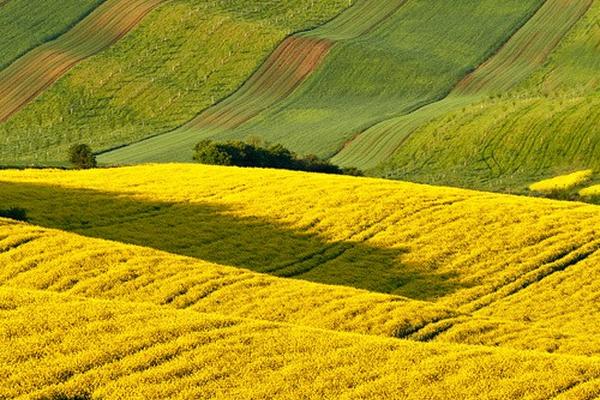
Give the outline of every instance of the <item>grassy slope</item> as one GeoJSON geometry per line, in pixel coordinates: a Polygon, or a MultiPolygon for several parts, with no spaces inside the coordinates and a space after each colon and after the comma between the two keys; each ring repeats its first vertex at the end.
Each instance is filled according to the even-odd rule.
{"type": "MultiPolygon", "coordinates": [[[[79,23],[67,32],[56,39],[37,47],[0,72],[0,122],[4,122],[56,81],[75,65],[85,59],[108,47],[125,35],[148,13],[161,4],[165,0],[107,0],[79,23]]],[[[27,147],[22,143],[14,148],[16,153],[27,147]]]]}
{"type": "Polygon", "coordinates": [[[283,143],[301,152],[313,152],[323,156],[332,156],[348,141],[361,131],[377,122],[412,110],[442,97],[471,69],[479,64],[496,48],[533,12],[540,2],[530,1],[509,2],[465,1],[457,3],[418,1],[409,2],[375,31],[363,38],[345,43],[335,48],[323,67],[289,100],[229,136],[242,136],[249,133],[264,135],[267,140],[283,143]]]}
{"type": "Polygon", "coordinates": [[[505,92],[521,82],[546,62],[548,56],[573,26],[585,13],[591,4],[591,0],[566,1],[562,0],[551,0],[545,2],[537,12],[497,53],[459,83],[449,95],[441,101],[429,105],[407,115],[385,121],[368,129],[348,144],[333,158],[333,162],[342,165],[355,166],[364,169],[370,169],[389,159],[414,131],[434,119],[480,101],[487,96],[505,92]]]}
{"type": "Polygon", "coordinates": [[[2,40],[0,44],[0,70],[31,49],[61,34],[89,13],[105,0],[68,0],[64,1],[56,0],[51,1],[45,0],[11,0],[8,2],[0,1],[0,36],[2,40]]]}
{"type": "Polygon", "coordinates": [[[600,59],[597,49],[600,42],[600,30],[597,23],[600,12],[600,3],[594,2],[587,13],[551,56],[545,67],[512,91],[491,99],[487,99],[439,118],[415,132],[400,148],[393,161],[382,167],[379,172],[387,176],[426,182],[503,190],[523,190],[530,184],[542,179],[578,170],[599,168],[598,142],[600,121],[599,84],[600,59]]]}
{"type": "Polygon", "coordinates": [[[1,203],[26,207],[34,223],[97,237],[144,245],[217,263],[281,276],[387,292],[430,301],[425,303],[326,286],[282,280],[104,242],[88,241],[39,229],[3,228],[2,261],[7,266],[1,282],[32,288],[66,291],[76,294],[145,301],[233,315],[305,323],[313,326],[428,340],[439,336],[440,340],[488,344],[581,354],[599,354],[597,313],[594,309],[600,241],[596,230],[600,220],[600,208],[588,205],[490,194],[388,181],[274,171],[183,165],[166,165],[81,172],[39,171],[5,171],[0,173],[1,203]],[[383,309],[387,322],[378,319],[383,309]]]}
{"type": "Polygon", "coordinates": [[[472,68],[479,64],[509,36],[542,3],[537,0],[505,2],[502,6],[490,1],[466,1],[455,4],[416,0],[408,2],[391,14],[374,29],[356,37],[344,38],[344,24],[337,24],[315,35],[338,40],[321,66],[285,101],[279,102],[246,123],[221,133],[209,125],[204,133],[202,123],[197,132],[185,130],[162,136],[129,150],[124,149],[106,157],[106,161],[191,160],[191,149],[200,136],[211,135],[218,139],[243,138],[249,135],[258,135],[268,141],[281,143],[299,152],[310,152],[330,157],[348,140],[359,131],[376,122],[411,110],[418,106],[442,97],[472,68]],[[463,23],[466,18],[470,24],[463,23]]]}
{"type": "Polygon", "coordinates": [[[147,17],[130,35],[107,50],[80,64],[27,107],[0,126],[0,160],[4,162],[16,161],[33,162],[64,160],[67,146],[74,142],[89,142],[96,149],[107,148],[140,139],[164,130],[170,130],[190,119],[198,112],[235,90],[242,81],[247,78],[278,42],[291,32],[315,26],[332,17],[349,4],[345,0],[325,1],[293,0],[260,2],[250,8],[245,1],[221,1],[175,0],[167,3],[147,17]]]}
{"type": "Polygon", "coordinates": [[[278,47],[242,87],[223,101],[204,111],[177,130],[126,147],[102,156],[101,161],[109,163],[127,163],[147,161],[191,160],[193,147],[199,138],[211,136],[238,127],[265,110],[281,102],[306,81],[314,71],[320,67],[336,42],[345,41],[357,38],[376,28],[380,23],[388,18],[400,7],[404,4],[406,0],[363,0],[358,3],[328,23],[312,31],[303,32],[288,38],[278,47]]]}
{"type": "Polygon", "coordinates": [[[173,311],[146,304],[86,300],[43,293],[0,288],[0,330],[4,339],[0,348],[0,370],[4,378],[0,388],[2,397],[53,398],[142,398],[147,399],[215,397],[220,398],[392,398],[423,399],[469,398],[486,399],[527,397],[573,399],[597,394],[600,371],[597,360],[579,357],[555,356],[468,346],[420,344],[397,340],[347,334],[184,311],[173,311]]]}

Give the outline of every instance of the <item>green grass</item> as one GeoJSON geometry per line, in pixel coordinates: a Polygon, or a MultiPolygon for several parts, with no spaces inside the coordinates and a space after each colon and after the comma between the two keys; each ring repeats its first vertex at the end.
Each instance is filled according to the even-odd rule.
{"type": "Polygon", "coordinates": [[[470,69],[479,63],[505,39],[522,19],[538,5],[540,1],[510,1],[499,5],[495,2],[478,0],[455,3],[444,3],[428,1],[409,1],[375,30],[360,37],[342,42],[335,46],[321,69],[295,94],[282,104],[264,113],[246,126],[216,137],[223,138],[243,137],[248,134],[258,134],[273,142],[280,142],[300,152],[313,152],[323,156],[331,156],[346,141],[363,128],[389,116],[405,112],[442,96],[470,69]],[[470,24],[462,23],[469,18],[470,24]]]}
{"type": "Polygon", "coordinates": [[[124,39],[106,50],[80,64],[24,109],[0,126],[0,162],[7,163],[13,161],[40,163],[65,160],[67,147],[74,142],[87,142],[98,150],[125,144],[165,130],[170,130],[193,118],[197,113],[235,90],[285,36],[295,31],[313,27],[333,17],[350,3],[346,0],[325,1],[295,0],[258,2],[251,7],[243,0],[229,1],[176,0],[168,2],[147,16],[141,24],[124,39]]]}
{"type": "Polygon", "coordinates": [[[105,0],[12,0],[4,2],[0,0],[0,39],[0,70],[4,68],[31,49],[58,36],[63,33],[88,14],[105,0]]]}
{"type": "Polygon", "coordinates": [[[346,37],[342,28],[344,23],[337,23],[320,30],[312,35],[338,40],[320,68],[285,101],[277,103],[243,125],[221,132],[211,129],[163,135],[129,150],[125,149],[106,156],[107,161],[185,160],[191,156],[189,149],[200,136],[212,136],[218,139],[237,139],[256,134],[268,141],[281,143],[300,153],[315,153],[326,158],[336,153],[346,141],[365,128],[387,118],[408,112],[420,106],[444,97],[465,74],[482,62],[504,42],[537,8],[541,2],[537,0],[503,2],[502,6],[489,0],[454,3],[443,3],[424,0],[415,0],[406,3],[390,14],[373,29],[368,30],[361,35],[346,37]]]}
{"type": "Polygon", "coordinates": [[[600,29],[597,22],[600,15],[600,3],[595,2],[559,45],[543,67],[514,89],[497,96],[482,99],[435,118],[409,135],[398,149],[392,161],[383,164],[374,172],[384,176],[415,181],[496,190],[526,192],[528,185],[534,182],[579,170],[598,169],[600,164],[600,57],[597,48],[600,41],[600,29]]]}
{"type": "Polygon", "coordinates": [[[343,148],[332,160],[339,165],[354,166],[364,169],[370,169],[389,159],[411,134],[420,127],[435,119],[482,100],[488,96],[508,91],[528,77],[547,60],[548,55],[553,51],[564,36],[581,17],[589,7],[591,0],[580,0],[568,2],[561,0],[548,0],[518,32],[509,39],[497,53],[459,83],[448,96],[441,101],[431,104],[407,115],[387,120],[368,129],[343,148]]]}

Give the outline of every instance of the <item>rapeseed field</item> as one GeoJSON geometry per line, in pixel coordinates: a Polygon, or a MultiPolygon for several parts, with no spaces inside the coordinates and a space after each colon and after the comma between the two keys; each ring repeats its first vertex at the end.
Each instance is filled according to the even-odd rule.
{"type": "Polygon", "coordinates": [[[131,392],[135,398],[264,398],[447,398],[449,393],[457,398],[592,398],[600,393],[600,332],[596,302],[600,261],[599,206],[372,179],[269,170],[170,164],[82,171],[32,170],[0,172],[0,203],[26,208],[29,223],[0,218],[0,333],[0,368],[6,381],[0,387],[3,397],[44,398],[117,398],[131,392]]]}

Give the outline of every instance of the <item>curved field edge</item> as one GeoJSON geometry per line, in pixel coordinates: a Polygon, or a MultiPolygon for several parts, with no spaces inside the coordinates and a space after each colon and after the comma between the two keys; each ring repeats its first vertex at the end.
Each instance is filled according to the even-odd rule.
{"type": "MultiPolygon", "coordinates": [[[[182,257],[150,249],[110,242],[8,221],[0,221],[0,261],[4,266],[0,272],[0,285],[18,288],[42,290],[92,298],[137,302],[148,302],[165,307],[207,313],[216,313],[231,317],[251,318],[274,322],[284,322],[316,328],[424,341],[435,341],[485,345],[579,355],[600,355],[600,342],[593,333],[582,331],[576,333],[563,331],[555,318],[541,323],[525,322],[484,309],[474,314],[459,313],[434,303],[417,301],[395,296],[376,294],[345,287],[320,285],[296,280],[284,279],[182,257]]],[[[576,275],[594,272],[593,263],[600,261],[598,256],[573,274],[573,281],[582,281],[576,275]]],[[[522,296],[532,303],[547,291],[538,289],[522,296]]],[[[562,319],[575,318],[574,314],[564,313],[562,319]]],[[[513,304],[512,309],[518,309],[523,304],[513,304]]],[[[553,312],[561,308],[556,301],[553,312]]]]}
{"type": "Polygon", "coordinates": [[[312,152],[324,157],[329,157],[337,152],[342,145],[368,126],[394,115],[400,115],[440,98],[475,65],[479,64],[505,40],[542,2],[533,1],[516,4],[505,3],[501,7],[485,4],[471,5],[465,2],[446,10],[447,5],[422,2],[407,2],[373,30],[363,37],[343,42],[334,48],[321,68],[287,100],[239,128],[214,136],[219,139],[240,138],[250,133],[263,135],[267,141],[280,142],[299,152],[312,152]],[[485,40],[474,43],[471,29],[481,35],[485,40]],[[473,21],[468,25],[461,23],[466,19],[473,21]],[[428,21],[422,24],[416,22],[420,20],[428,21]]]}
{"type": "Polygon", "coordinates": [[[63,34],[88,15],[105,0],[88,0],[80,1],[76,0],[58,1],[32,0],[13,0],[0,2],[0,7],[4,7],[0,11],[0,37],[4,38],[0,44],[0,71],[11,63],[32,49],[63,34]]]}
{"type": "Polygon", "coordinates": [[[0,72],[0,123],[5,121],[30,102],[80,61],[95,54],[111,45],[126,34],[151,11],[165,0],[137,0],[133,1],[117,0],[107,0],[89,15],[59,38],[36,48],[22,57],[0,72]]]}
{"type": "Polygon", "coordinates": [[[38,398],[85,397],[118,398],[136,396],[144,398],[192,398],[214,396],[249,398],[349,397],[354,398],[446,398],[450,395],[461,398],[512,398],[520,396],[574,398],[584,392],[597,394],[598,386],[588,386],[600,377],[600,369],[596,360],[577,357],[544,355],[478,347],[436,344],[423,344],[327,331],[206,314],[167,310],[152,305],[89,300],[7,288],[0,288],[2,342],[0,346],[0,369],[5,377],[0,388],[3,398],[24,396],[38,398]],[[41,355],[36,349],[46,349],[41,355]]]}
{"type": "MultiPolygon", "coordinates": [[[[405,62],[413,65],[440,56],[433,48],[431,57],[410,53],[413,57],[399,57],[400,47],[404,51],[406,40],[395,42],[395,36],[406,38],[401,32],[403,28],[415,38],[420,37],[419,30],[425,31],[424,36],[432,36],[440,22],[429,21],[436,16],[445,15],[443,9],[434,13],[431,8],[419,3],[387,2],[386,6],[403,3],[396,10],[381,12],[384,18],[373,19],[377,24],[371,29],[359,32],[362,36],[346,37],[343,23],[308,34],[312,39],[324,32],[323,37],[341,38],[325,58],[320,67],[313,73],[287,97],[278,101],[254,118],[248,120],[246,113],[272,104],[271,85],[264,92],[264,102],[261,96],[252,96],[245,101],[242,90],[239,118],[235,117],[237,108],[227,111],[227,102],[215,108],[218,118],[222,118],[224,126],[214,125],[212,119],[208,127],[190,130],[186,127],[168,134],[157,136],[146,141],[105,154],[100,159],[105,162],[116,163],[122,162],[129,163],[149,161],[190,161],[193,145],[200,139],[208,136],[219,140],[242,139],[251,135],[260,135],[265,141],[281,143],[299,152],[313,152],[323,156],[331,156],[346,139],[339,137],[347,134],[348,124],[366,125],[370,118],[385,119],[385,115],[402,113],[397,104],[405,104],[403,99],[378,99],[382,96],[398,97],[400,93],[411,93],[420,91],[413,88],[391,88],[389,82],[413,82],[425,77],[408,80],[402,78],[397,62],[405,62]],[[385,64],[380,68],[366,66],[366,71],[359,72],[369,58],[385,64]],[[419,18],[427,20],[428,24],[406,27],[419,18]],[[353,99],[357,102],[341,108],[344,98],[353,99]],[[378,83],[372,85],[362,81],[366,77],[372,77],[378,83]],[[350,116],[340,116],[354,107],[360,107],[350,116]],[[350,58],[350,54],[355,50],[366,55],[350,58]],[[380,104],[384,105],[375,114],[370,108],[380,104]],[[365,90],[369,95],[358,103],[358,98],[365,90]],[[383,82],[387,72],[382,72],[381,68],[390,68],[389,77],[383,82]],[[336,65],[345,66],[335,75],[336,65]],[[352,86],[360,88],[358,92],[351,90],[352,86]],[[370,112],[374,114],[369,117],[363,114],[370,112]],[[379,71],[371,74],[369,68],[379,71]],[[238,122],[245,122],[237,128],[238,122]],[[377,90],[377,84],[383,85],[377,90]],[[233,120],[233,126],[227,126],[233,120]]],[[[484,12],[477,15],[477,21],[491,33],[477,51],[483,53],[490,52],[501,44],[504,34],[511,34],[513,29],[507,28],[509,32],[497,33],[504,28],[511,26],[534,10],[542,2],[532,1],[526,4],[503,6],[504,18],[498,18],[498,23],[489,24],[489,16],[484,12]]],[[[482,62],[464,50],[465,45],[451,35],[446,35],[457,42],[440,44],[438,36],[434,42],[442,48],[454,48],[462,54],[467,54],[468,63],[482,62]]],[[[451,81],[459,81],[470,66],[452,62],[453,71],[442,73],[438,80],[444,80],[452,75],[451,81]]],[[[294,74],[273,77],[275,84],[292,82],[294,74]]],[[[406,109],[414,109],[416,103],[423,104],[424,100],[417,95],[418,99],[410,98],[406,109]]],[[[463,20],[473,9],[461,4],[461,11],[451,15],[460,14],[463,20]]],[[[448,90],[437,87],[433,91],[441,92],[433,95],[429,92],[423,96],[437,98],[448,90]]],[[[463,25],[452,23],[454,36],[459,36],[463,25]]],[[[429,65],[410,72],[416,74],[430,67],[429,65]]],[[[353,12],[351,8],[343,15],[353,12]]],[[[206,113],[211,114],[210,108],[206,113]]]]}
{"type": "Polygon", "coordinates": [[[503,191],[524,192],[531,182],[580,170],[597,169],[598,122],[600,117],[598,110],[598,74],[600,59],[596,50],[600,39],[600,31],[596,23],[599,10],[598,3],[594,2],[550,56],[546,64],[513,90],[493,98],[482,99],[460,110],[454,110],[423,125],[402,144],[391,161],[382,164],[374,173],[397,178],[432,183],[503,191]]]}
{"type": "Polygon", "coordinates": [[[292,94],[313,73],[319,68],[337,42],[348,40],[364,35],[374,29],[383,21],[391,16],[406,0],[383,1],[377,0],[363,0],[353,5],[325,24],[310,31],[299,32],[285,39],[270,55],[240,88],[218,103],[208,108],[180,127],[170,132],[163,133],[112,151],[102,153],[98,160],[105,163],[132,163],[148,161],[173,161],[177,159],[190,161],[193,145],[199,140],[242,125],[263,111],[279,103],[292,94]],[[177,143],[177,150],[169,149],[169,143],[177,143]],[[188,147],[185,151],[183,142],[188,147]]]}
{"type": "MultiPolygon", "coordinates": [[[[589,308],[594,302],[600,242],[597,231],[600,215],[597,206],[485,193],[396,182],[281,171],[183,165],[160,165],[92,171],[3,171],[0,175],[0,202],[26,208],[33,223],[92,236],[151,247],[220,264],[285,277],[341,285],[429,300],[429,303],[386,303],[390,297],[381,297],[381,308],[399,316],[406,312],[406,325],[394,318],[378,327],[377,317],[367,311],[376,297],[355,298],[347,303],[331,301],[314,309],[328,310],[328,303],[347,312],[333,313],[322,323],[404,337],[433,338],[442,334],[444,323],[452,330],[447,333],[460,341],[460,333],[475,326],[491,326],[489,335],[470,335],[483,341],[524,348],[530,346],[584,354],[596,353],[597,345],[582,346],[582,338],[596,334],[598,312],[589,308]],[[500,333],[520,330],[532,334],[525,339],[500,333]],[[354,312],[364,317],[364,325],[350,317],[354,312]],[[442,316],[446,322],[421,324],[442,316]],[[414,311],[422,309],[424,319],[415,316],[414,311]],[[521,299],[518,304],[507,306],[513,299],[521,299]],[[346,315],[349,326],[338,316],[346,315]],[[460,317],[473,315],[466,323],[460,317]]],[[[131,258],[107,257],[115,268],[114,276],[95,265],[105,252],[91,251],[86,269],[99,279],[88,281],[92,295],[105,285],[108,293],[135,296],[146,293],[154,302],[185,306],[214,292],[215,299],[243,290],[255,291],[276,309],[282,305],[270,297],[268,286],[262,292],[249,271],[244,282],[229,281],[226,276],[213,278],[228,288],[219,294],[209,283],[213,276],[192,277],[172,274],[172,268],[158,269],[152,257],[131,258]],[[124,279],[129,290],[139,287],[141,291],[120,292],[118,281],[124,279]],[[155,285],[153,276],[162,276],[173,284],[155,285]]],[[[17,236],[4,244],[10,249],[13,242],[17,248],[5,255],[16,261],[13,272],[44,262],[50,271],[42,280],[35,269],[20,276],[24,285],[46,284],[58,290],[83,290],[87,285],[63,276],[60,262],[51,259],[68,247],[60,237],[44,239],[53,252],[27,256],[37,245],[17,236]]],[[[291,308],[281,312],[281,318],[311,318],[301,310],[310,309],[283,295],[291,308]]],[[[251,304],[227,303],[249,312],[259,312],[251,304]]],[[[81,259],[74,255],[75,275],[81,259]]],[[[75,255],[79,241],[72,237],[75,255]]],[[[271,282],[263,277],[258,282],[271,282]]]]}
{"type": "Polygon", "coordinates": [[[87,141],[97,152],[136,141],[160,132],[169,131],[191,119],[199,112],[233,92],[258,66],[276,46],[279,42],[292,32],[314,27],[330,19],[351,4],[346,0],[323,1],[299,0],[279,1],[273,0],[257,3],[256,7],[248,7],[246,2],[239,0],[225,2],[219,1],[176,0],[166,3],[151,13],[124,39],[80,63],[36,99],[0,127],[0,133],[5,145],[0,148],[0,158],[5,163],[34,164],[64,162],[69,145],[75,142],[87,141]],[[43,122],[38,118],[44,114],[43,122]]]}
{"type": "Polygon", "coordinates": [[[476,103],[484,97],[507,91],[514,87],[531,75],[538,68],[543,66],[549,55],[582,17],[592,4],[591,0],[568,1],[562,0],[550,0],[543,3],[534,15],[523,24],[495,54],[457,84],[447,97],[440,101],[429,104],[405,116],[385,121],[367,129],[359,134],[331,159],[334,163],[344,166],[352,166],[364,169],[371,169],[391,158],[414,131],[443,115],[476,103]]]}

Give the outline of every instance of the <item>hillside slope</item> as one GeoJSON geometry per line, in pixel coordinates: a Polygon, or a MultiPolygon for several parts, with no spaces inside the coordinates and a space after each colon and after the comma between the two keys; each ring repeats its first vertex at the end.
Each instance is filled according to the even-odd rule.
{"type": "Polygon", "coordinates": [[[33,223],[86,235],[146,246],[199,259],[204,263],[103,242],[88,241],[25,225],[2,227],[1,260],[7,266],[1,281],[11,285],[154,303],[257,318],[298,322],[313,326],[404,337],[419,340],[439,340],[581,354],[597,354],[600,347],[595,338],[598,312],[594,307],[600,251],[600,208],[596,206],[476,192],[389,181],[278,171],[184,165],[160,165],[90,171],[0,171],[0,203],[26,208],[33,223]],[[278,276],[352,287],[403,296],[372,295],[362,292],[257,276],[246,269],[278,276]],[[383,309],[389,319],[384,323],[378,318],[383,309]],[[272,309],[261,308],[262,301],[272,309]],[[328,315],[320,321],[315,315],[328,315]]]}
{"type": "Polygon", "coordinates": [[[600,370],[596,359],[538,354],[468,346],[416,344],[412,342],[347,334],[184,311],[165,310],[153,305],[87,300],[0,287],[0,327],[3,338],[0,347],[0,371],[5,378],[0,386],[0,396],[14,398],[141,398],[148,399],[213,397],[246,399],[266,398],[384,398],[429,399],[464,398],[491,399],[520,397],[574,399],[597,394],[600,370]]]}
{"type": "MultiPolygon", "coordinates": [[[[262,84],[263,71],[259,69],[257,77],[225,103],[207,111],[181,129],[105,155],[100,159],[106,162],[191,161],[192,148],[200,138],[208,136],[218,139],[242,139],[250,135],[258,135],[268,142],[281,143],[298,152],[308,152],[327,157],[336,153],[344,143],[366,127],[395,115],[403,114],[442,97],[469,71],[485,60],[522,24],[542,5],[540,0],[498,2],[475,0],[449,4],[426,0],[394,1],[366,0],[363,4],[369,10],[378,10],[374,19],[370,13],[358,12],[299,38],[333,43],[332,48],[311,74],[284,100],[290,90],[286,89],[297,77],[288,67],[270,72],[262,84]],[[371,29],[364,22],[354,29],[354,20],[374,23],[371,29]]],[[[281,64],[293,63],[293,54],[285,54],[278,59],[281,64]]]]}
{"type": "MultiPolygon", "coordinates": [[[[74,142],[89,142],[96,151],[129,143],[163,131],[173,129],[194,117],[198,112],[231,93],[252,73],[277,44],[292,32],[313,27],[330,19],[352,3],[346,0],[324,1],[304,0],[262,1],[249,8],[246,1],[226,1],[175,0],[167,2],[147,16],[129,35],[106,50],[79,64],[31,103],[0,126],[0,163],[43,163],[65,160],[67,147],[74,142]]],[[[9,85],[14,85],[14,80],[8,80],[9,85]]],[[[129,15],[116,13],[121,17],[129,15]]]]}
{"type": "Polygon", "coordinates": [[[502,288],[495,294],[496,302],[482,305],[474,312],[458,311],[444,305],[445,299],[424,302],[396,296],[372,293],[347,287],[325,285],[269,276],[149,249],[95,239],[8,221],[0,221],[0,262],[4,266],[0,273],[0,285],[65,293],[84,297],[139,302],[149,302],[165,307],[295,324],[317,328],[415,340],[463,343],[576,355],[600,355],[600,342],[595,324],[600,315],[593,306],[600,255],[595,254],[584,261],[569,267],[569,271],[551,276],[513,296],[502,297],[511,293],[502,288]],[[569,301],[554,297],[559,290],[569,301]]]}
{"type": "Polygon", "coordinates": [[[562,0],[549,0],[544,3],[532,18],[507,41],[498,52],[457,84],[449,95],[442,100],[428,105],[406,115],[388,120],[370,127],[344,146],[342,150],[331,159],[339,165],[355,166],[364,169],[371,169],[388,160],[399,149],[415,130],[432,120],[480,102],[487,97],[505,93],[529,77],[546,62],[550,53],[562,42],[569,31],[587,12],[593,0],[566,1],[562,0]]]}
{"type": "Polygon", "coordinates": [[[33,48],[61,34],[89,13],[105,0],[12,0],[8,1],[0,1],[0,36],[2,40],[0,44],[0,71],[16,59],[33,48]]]}
{"type": "MultiPolygon", "coordinates": [[[[0,72],[0,122],[4,122],[67,72],[74,65],[108,47],[125,35],[150,11],[161,4],[162,0],[107,0],[71,29],[54,40],[37,47],[0,72]]],[[[13,149],[18,152],[20,147],[13,149]]]]}
{"type": "Polygon", "coordinates": [[[598,169],[598,144],[600,120],[599,106],[600,30],[597,22],[600,15],[600,3],[594,1],[589,10],[551,56],[544,67],[515,89],[494,98],[481,100],[471,105],[439,117],[412,133],[399,148],[393,160],[381,166],[378,173],[387,176],[425,182],[501,190],[522,190],[530,184],[543,179],[579,170],[598,169]]]}

